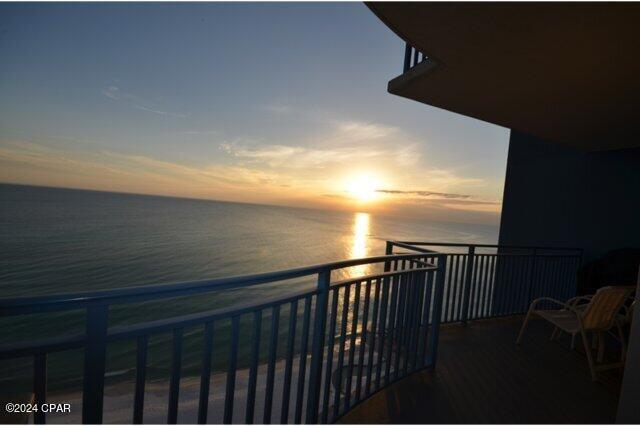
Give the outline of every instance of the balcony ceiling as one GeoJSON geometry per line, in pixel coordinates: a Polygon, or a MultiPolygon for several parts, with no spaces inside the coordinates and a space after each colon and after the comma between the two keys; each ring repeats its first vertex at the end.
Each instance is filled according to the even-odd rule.
{"type": "Polygon", "coordinates": [[[640,146],[640,3],[457,3],[368,3],[368,7],[388,26],[401,37],[426,54],[430,59],[389,82],[389,92],[430,105],[589,151],[620,149],[640,146]]]}

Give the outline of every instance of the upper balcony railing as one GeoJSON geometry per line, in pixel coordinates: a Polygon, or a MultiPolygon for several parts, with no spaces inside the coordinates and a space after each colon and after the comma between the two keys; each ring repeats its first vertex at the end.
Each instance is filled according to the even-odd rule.
{"type": "Polygon", "coordinates": [[[423,53],[419,51],[408,43],[406,43],[403,70],[403,72],[406,72],[420,63],[427,59],[427,56],[423,53]]]}
{"type": "MultiPolygon", "coordinates": [[[[575,294],[575,275],[582,256],[579,249],[388,241],[385,255],[262,274],[185,283],[146,286],[77,294],[0,300],[0,318],[25,317],[51,312],[84,311],[84,332],[38,340],[31,339],[0,346],[0,359],[32,358],[32,388],[37,404],[47,401],[48,360],[51,354],[83,350],[82,399],[82,423],[102,423],[108,348],[127,342],[135,343],[135,375],[131,419],[133,423],[143,423],[150,339],[160,335],[170,335],[165,352],[171,353],[166,420],[170,424],[178,421],[184,347],[200,350],[197,422],[322,423],[332,422],[374,392],[415,371],[435,366],[440,322],[459,322],[524,312],[532,299],[541,295],[565,299],[575,294]],[[177,304],[192,296],[223,295],[228,291],[248,292],[276,283],[289,284],[296,279],[295,288],[280,286],[279,296],[213,310],[129,324],[109,326],[110,314],[136,309],[150,301],[177,304]],[[223,379],[212,380],[212,356],[224,356],[223,379]],[[366,265],[370,271],[366,276],[354,276],[344,271],[366,265]],[[246,377],[246,387],[235,386],[239,377],[246,377]],[[214,345],[214,336],[226,335],[224,342],[214,345]]],[[[35,412],[34,423],[45,423],[44,412],[35,412]]]]}

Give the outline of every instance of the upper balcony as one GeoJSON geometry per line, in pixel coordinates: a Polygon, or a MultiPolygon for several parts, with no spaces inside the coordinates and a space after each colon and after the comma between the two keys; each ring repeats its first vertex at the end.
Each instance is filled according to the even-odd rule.
{"type": "Polygon", "coordinates": [[[637,51],[640,30],[637,23],[640,18],[640,5],[629,3],[534,3],[513,5],[508,3],[395,3],[374,2],[366,4],[382,21],[420,55],[419,59],[405,57],[403,74],[391,80],[388,87],[390,93],[420,102],[587,151],[595,151],[639,147],[640,134],[636,124],[640,118],[640,83],[637,78],[640,68],[640,58],[630,53],[637,51]]]}

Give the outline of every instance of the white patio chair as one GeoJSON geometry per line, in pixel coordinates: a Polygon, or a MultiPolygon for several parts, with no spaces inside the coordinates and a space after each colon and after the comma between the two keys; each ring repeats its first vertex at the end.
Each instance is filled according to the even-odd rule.
{"type": "MultiPolygon", "coordinates": [[[[596,371],[622,366],[622,362],[604,365],[595,365],[590,347],[587,338],[587,333],[595,333],[598,337],[599,344],[598,355],[598,360],[602,362],[604,347],[604,333],[614,327],[618,328],[620,336],[622,336],[622,325],[620,312],[628,298],[635,290],[635,286],[608,286],[599,289],[594,296],[574,298],[566,303],[552,298],[542,297],[533,301],[530,306],[517,339],[517,344],[521,343],[524,332],[532,316],[536,315],[552,323],[556,328],[572,335],[572,339],[579,333],[582,339],[592,379],[597,380],[596,371]],[[550,302],[557,305],[562,309],[535,309],[542,302],[550,302]],[[581,305],[580,301],[587,301],[581,305]]],[[[556,333],[555,329],[552,339],[556,333]]]]}

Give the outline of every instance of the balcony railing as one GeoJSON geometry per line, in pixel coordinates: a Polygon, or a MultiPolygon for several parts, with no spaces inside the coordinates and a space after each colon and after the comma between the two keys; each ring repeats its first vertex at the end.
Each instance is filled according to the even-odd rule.
{"type": "Polygon", "coordinates": [[[582,260],[582,249],[576,248],[530,247],[482,244],[472,244],[388,241],[386,253],[390,255],[399,249],[405,252],[438,253],[445,252],[445,273],[441,322],[465,322],[469,320],[525,313],[533,299],[544,296],[565,300],[576,295],[577,272],[582,260]]]}
{"type": "MultiPolygon", "coordinates": [[[[532,299],[541,295],[565,299],[575,294],[576,272],[581,260],[581,250],[554,248],[387,241],[386,255],[263,274],[177,284],[156,285],[76,294],[0,300],[0,317],[26,316],[43,312],[81,310],[86,312],[85,333],[0,345],[0,359],[33,358],[33,391],[37,403],[47,402],[47,362],[51,354],[80,349],[84,354],[84,370],[82,378],[82,422],[102,423],[108,347],[124,341],[136,342],[135,381],[131,419],[135,424],[143,421],[150,338],[162,334],[171,336],[167,423],[177,423],[184,347],[201,350],[197,421],[241,422],[322,423],[333,422],[371,394],[414,371],[435,366],[440,322],[456,322],[523,313],[532,299]],[[296,288],[288,287],[275,298],[214,310],[126,325],[109,326],[109,313],[126,309],[135,310],[143,302],[158,300],[168,303],[181,303],[175,297],[202,296],[236,290],[248,291],[275,283],[288,284],[297,279],[296,288]],[[214,353],[226,357],[224,385],[217,390],[212,387],[212,357],[214,353]],[[238,371],[243,367],[248,375],[246,390],[241,393],[236,386],[238,371]],[[212,393],[224,396],[224,405],[210,410],[212,393]],[[224,344],[214,345],[214,335],[225,333],[230,337],[224,344]],[[366,275],[353,277],[353,271],[365,266],[370,270],[366,275]],[[247,363],[239,359],[239,350],[248,352],[247,363]],[[280,361],[284,368],[275,368],[280,361]]],[[[35,412],[34,423],[46,423],[45,413],[35,412]]]]}
{"type": "MultiPolygon", "coordinates": [[[[102,423],[107,347],[128,340],[136,343],[136,372],[131,419],[135,424],[143,421],[149,341],[152,336],[169,332],[172,337],[168,400],[167,423],[177,423],[182,360],[185,335],[200,334],[202,355],[197,422],[206,423],[209,419],[213,352],[224,352],[228,360],[224,390],[224,402],[219,422],[281,422],[312,423],[333,421],[370,394],[416,370],[435,366],[445,264],[445,257],[438,254],[412,253],[352,260],[272,273],[178,284],[158,285],[77,294],[0,300],[0,316],[5,317],[55,311],[86,310],[86,332],[78,335],[58,336],[43,340],[21,342],[0,347],[0,360],[31,356],[33,360],[33,392],[38,405],[47,401],[47,360],[51,354],[80,348],[85,353],[82,392],[82,423],[102,423]],[[292,290],[280,297],[255,303],[124,326],[109,327],[109,311],[124,308],[135,309],[140,302],[161,299],[173,304],[172,298],[250,288],[298,278],[314,278],[315,284],[309,289],[292,290]],[[250,342],[247,391],[241,395],[236,389],[239,343],[240,339],[250,342]],[[364,265],[378,270],[366,276],[332,281],[332,273],[364,265]],[[258,386],[261,343],[263,339],[263,320],[268,323],[266,375],[258,386]],[[220,333],[226,327],[230,335],[227,345],[213,347],[214,333],[220,333]],[[276,374],[281,375],[282,391],[274,399],[276,374]],[[284,355],[284,369],[275,370],[278,355],[284,355]],[[256,412],[257,397],[263,399],[261,414],[256,412]],[[295,359],[297,379],[292,387],[295,359]],[[286,341],[280,338],[285,329],[286,341]],[[242,414],[237,407],[245,407],[242,414]],[[276,409],[280,416],[274,419],[276,409]]],[[[46,423],[45,412],[34,412],[34,423],[46,423]]]]}
{"type": "Polygon", "coordinates": [[[403,72],[406,72],[420,63],[427,59],[427,55],[421,52],[416,48],[412,46],[408,43],[406,43],[403,70],[403,72]]]}

